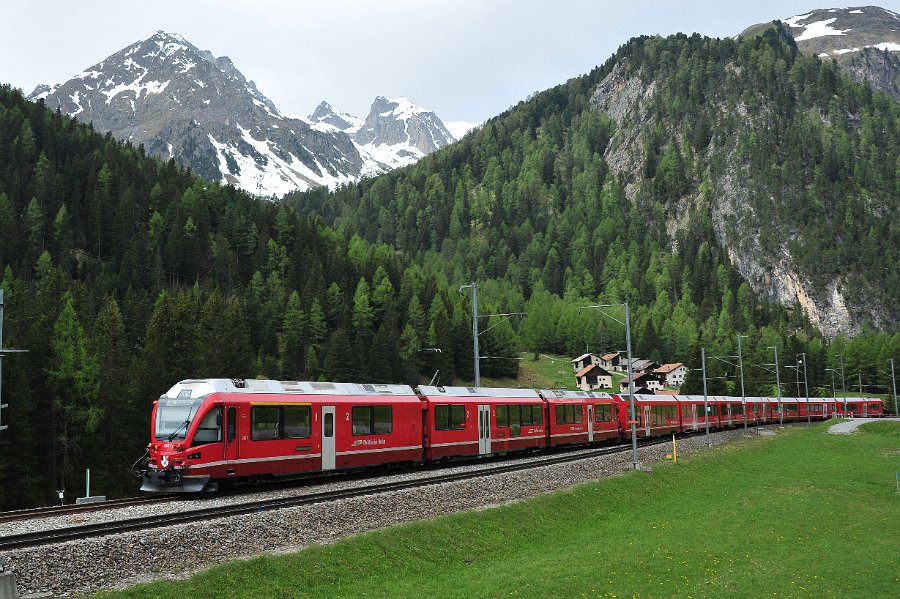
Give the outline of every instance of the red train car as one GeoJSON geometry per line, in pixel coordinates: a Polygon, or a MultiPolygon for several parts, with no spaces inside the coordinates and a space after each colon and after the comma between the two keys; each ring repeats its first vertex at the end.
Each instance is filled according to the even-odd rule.
{"type": "Polygon", "coordinates": [[[619,437],[618,412],[615,407],[615,399],[607,393],[590,391],[550,390],[540,390],[539,394],[547,402],[549,437],[549,446],[553,447],[571,444],[580,444],[619,437]]]}
{"type": "Polygon", "coordinates": [[[485,455],[545,447],[547,443],[544,402],[535,390],[523,389],[419,386],[419,391],[426,406],[426,428],[425,455],[427,459],[433,459],[469,455],[485,455]],[[461,421],[464,412],[465,422],[461,421]]]}
{"type": "MultiPolygon", "coordinates": [[[[682,425],[679,407],[679,401],[673,395],[635,394],[635,412],[637,423],[637,432],[639,436],[649,436],[676,433],[682,431],[682,425]]],[[[626,414],[630,413],[630,397],[622,394],[620,398],[626,414]]],[[[630,427],[625,420],[623,435],[630,435],[630,427]]]]}
{"type": "Polygon", "coordinates": [[[410,386],[216,379],[181,381],[155,402],[151,420],[153,433],[142,491],[198,491],[215,487],[217,481],[351,468],[394,462],[421,461],[423,457],[422,426],[424,404],[410,386]]]}

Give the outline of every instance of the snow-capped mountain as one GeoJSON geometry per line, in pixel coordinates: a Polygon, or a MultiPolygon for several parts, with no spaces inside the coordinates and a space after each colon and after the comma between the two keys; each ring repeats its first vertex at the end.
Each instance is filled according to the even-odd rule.
{"type": "Polygon", "coordinates": [[[324,100],[308,118],[312,123],[322,125],[327,124],[350,135],[363,159],[363,175],[373,175],[411,164],[428,154],[455,141],[456,138],[434,112],[417,106],[404,97],[390,98],[380,96],[375,98],[368,115],[364,120],[349,114],[337,111],[324,100]]]}
{"type": "Polygon", "coordinates": [[[93,125],[97,130],[110,132],[117,138],[144,145],[149,153],[181,162],[206,178],[233,184],[260,195],[281,195],[290,191],[321,185],[335,185],[359,178],[363,166],[362,159],[349,136],[340,131],[328,131],[313,127],[310,123],[282,115],[273,103],[242,75],[227,57],[216,57],[197,48],[178,35],[157,32],[109,57],[66,82],[51,88],[40,86],[31,96],[93,125]]]}
{"type": "MultiPolygon", "coordinates": [[[[818,55],[823,60],[834,59],[845,72],[856,80],[868,82],[877,90],[886,92],[900,101],[900,14],[877,6],[820,9],[783,19],[801,52],[818,55]]],[[[761,26],[753,26],[743,33],[758,31],[761,26]]]]}

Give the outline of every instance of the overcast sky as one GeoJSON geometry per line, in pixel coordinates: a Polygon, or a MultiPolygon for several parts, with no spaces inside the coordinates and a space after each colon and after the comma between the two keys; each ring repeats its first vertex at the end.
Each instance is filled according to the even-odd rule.
{"type": "MultiPolygon", "coordinates": [[[[830,7],[811,0],[631,0],[155,0],[143,3],[130,0],[10,0],[0,20],[0,80],[30,93],[38,83],[58,84],[158,29],[179,34],[199,48],[230,57],[237,68],[286,114],[309,115],[323,98],[338,109],[364,118],[375,95],[406,96],[418,105],[434,110],[443,121],[480,121],[497,114],[535,91],[543,90],[604,63],[617,48],[633,36],[698,32],[715,38],[735,35],[750,25],[830,7]]],[[[900,0],[882,0],[877,5],[900,12],[900,0]]]]}

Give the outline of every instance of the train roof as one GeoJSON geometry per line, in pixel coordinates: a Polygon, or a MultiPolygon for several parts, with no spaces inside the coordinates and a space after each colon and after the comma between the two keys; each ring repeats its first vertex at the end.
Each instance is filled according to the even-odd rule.
{"type": "Polygon", "coordinates": [[[568,400],[591,399],[597,399],[612,400],[613,398],[609,393],[602,392],[579,390],[556,390],[542,389],[538,391],[541,397],[548,400],[563,399],[568,400]]]}
{"type": "Polygon", "coordinates": [[[371,384],[320,382],[282,381],[247,379],[188,379],[176,384],[164,394],[164,397],[186,397],[199,398],[213,393],[298,394],[313,395],[372,396],[416,396],[415,391],[407,385],[371,384]]]}
{"type": "Polygon", "coordinates": [[[531,389],[507,388],[466,387],[458,386],[446,386],[442,387],[425,385],[417,387],[421,394],[430,397],[457,397],[462,398],[473,397],[508,398],[541,399],[537,392],[531,389]]]}

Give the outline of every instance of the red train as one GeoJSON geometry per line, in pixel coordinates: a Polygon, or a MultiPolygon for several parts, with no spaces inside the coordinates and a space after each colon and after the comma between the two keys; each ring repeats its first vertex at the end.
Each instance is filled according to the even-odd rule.
{"type": "MultiPolygon", "coordinates": [[[[421,462],[630,439],[629,397],[598,392],[458,387],[411,386],[398,385],[252,380],[206,379],[180,381],[154,403],[147,463],[143,470],[143,491],[194,492],[215,489],[231,480],[273,477],[408,462],[421,462]]],[[[748,424],[805,420],[807,416],[819,420],[846,413],[842,399],[764,398],[708,397],[705,410],[702,396],[635,395],[635,420],[639,436],[649,436],[704,429],[742,425],[746,417],[748,424]]],[[[846,414],[874,416],[883,414],[882,400],[855,398],[847,402],[846,414]]]]}

